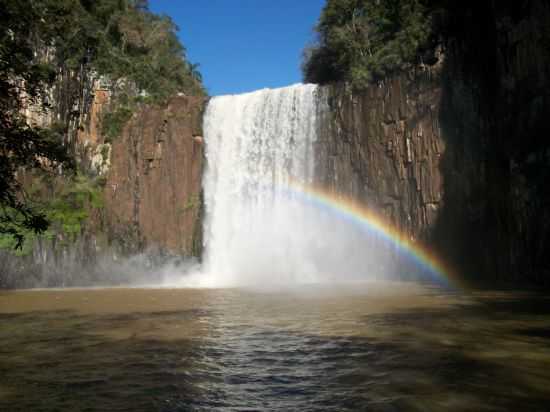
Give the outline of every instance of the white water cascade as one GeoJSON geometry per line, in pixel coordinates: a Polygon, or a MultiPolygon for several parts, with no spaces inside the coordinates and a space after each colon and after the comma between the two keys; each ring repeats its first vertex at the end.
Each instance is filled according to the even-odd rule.
{"type": "Polygon", "coordinates": [[[322,110],[326,110],[325,98],[316,85],[294,85],[285,88],[261,90],[246,94],[215,97],[209,102],[204,119],[207,164],[203,180],[206,213],[204,225],[205,253],[200,284],[210,286],[224,286],[248,284],[290,284],[331,281],[337,278],[359,276],[372,266],[374,260],[365,246],[365,232],[360,228],[344,223],[325,210],[313,207],[292,187],[311,184],[314,180],[314,144],[317,138],[318,119],[322,110]]]}

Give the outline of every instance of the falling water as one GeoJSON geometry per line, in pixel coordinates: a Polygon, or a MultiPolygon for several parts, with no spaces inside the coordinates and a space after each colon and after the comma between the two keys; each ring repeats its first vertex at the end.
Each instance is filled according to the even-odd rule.
{"type": "Polygon", "coordinates": [[[204,224],[205,246],[203,281],[212,285],[255,284],[285,284],[318,282],[359,275],[368,269],[372,274],[374,261],[365,247],[365,234],[356,228],[347,226],[324,211],[316,209],[303,202],[298,193],[289,189],[289,183],[307,185],[314,182],[314,149],[321,113],[327,107],[322,89],[314,85],[294,85],[286,88],[261,90],[246,94],[216,97],[209,102],[204,119],[207,164],[203,184],[205,197],[206,217],[204,224]]]}

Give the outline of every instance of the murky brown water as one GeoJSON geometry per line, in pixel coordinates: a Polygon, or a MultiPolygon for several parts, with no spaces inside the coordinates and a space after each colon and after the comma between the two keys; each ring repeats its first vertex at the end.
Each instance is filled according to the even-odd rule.
{"type": "Polygon", "coordinates": [[[160,411],[225,410],[514,411],[550,411],[550,297],[532,294],[493,292],[458,294],[406,283],[364,284],[336,287],[313,287],[281,291],[162,289],[115,289],[0,292],[0,411],[160,411]]]}

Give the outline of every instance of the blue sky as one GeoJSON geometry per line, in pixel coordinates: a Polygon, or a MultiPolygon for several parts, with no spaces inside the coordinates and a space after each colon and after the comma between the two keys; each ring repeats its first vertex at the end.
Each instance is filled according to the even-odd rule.
{"type": "Polygon", "coordinates": [[[179,36],[186,48],[188,57],[193,63],[199,63],[204,82],[210,95],[233,94],[269,87],[278,87],[301,82],[300,66],[302,49],[314,39],[313,27],[319,16],[326,0],[150,0],[150,9],[156,13],[169,15],[180,28],[179,36]]]}

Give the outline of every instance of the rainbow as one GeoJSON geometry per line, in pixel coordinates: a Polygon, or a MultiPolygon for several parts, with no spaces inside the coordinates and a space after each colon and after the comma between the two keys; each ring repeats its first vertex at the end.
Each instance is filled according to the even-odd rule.
{"type": "Polygon", "coordinates": [[[411,259],[421,268],[430,275],[431,279],[448,287],[456,288],[465,286],[452,268],[444,262],[425,246],[409,238],[384,219],[366,207],[349,198],[315,187],[294,182],[290,182],[287,188],[291,195],[297,197],[316,208],[327,210],[342,219],[355,225],[359,225],[371,233],[395,246],[400,252],[411,259]]]}

